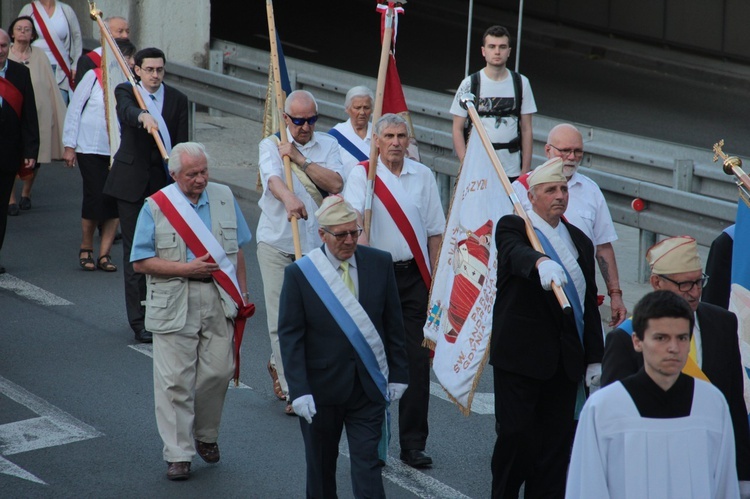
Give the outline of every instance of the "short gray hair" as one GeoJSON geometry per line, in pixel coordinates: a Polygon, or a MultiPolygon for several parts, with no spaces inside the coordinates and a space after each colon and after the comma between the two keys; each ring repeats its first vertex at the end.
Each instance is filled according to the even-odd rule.
{"type": "Polygon", "coordinates": [[[403,125],[407,128],[408,133],[408,125],[406,120],[402,116],[392,113],[387,113],[380,118],[375,125],[374,129],[374,133],[379,136],[380,136],[383,131],[390,126],[403,125]]]}
{"type": "Polygon", "coordinates": [[[196,142],[183,142],[172,148],[168,164],[169,172],[175,174],[179,173],[182,167],[183,157],[184,156],[197,159],[202,157],[206,159],[207,164],[209,163],[210,159],[203,144],[196,142]]]}
{"type": "Polygon", "coordinates": [[[316,115],[318,111],[318,105],[312,93],[308,91],[304,90],[295,90],[288,95],[285,101],[284,112],[288,114],[291,107],[291,103],[300,100],[306,100],[310,101],[314,104],[315,108],[316,115]]]}
{"type": "Polygon", "coordinates": [[[371,89],[365,86],[361,85],[352,88],[347,92],[344,105],[345,109],[348,109],[351,105],[353,99],[359,97],[369,97],[373,105],[375,100],[374,95],[371,89]]]}

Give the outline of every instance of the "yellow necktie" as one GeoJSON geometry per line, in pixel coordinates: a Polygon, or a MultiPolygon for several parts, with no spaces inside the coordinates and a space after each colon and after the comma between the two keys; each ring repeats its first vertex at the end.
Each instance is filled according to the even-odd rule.
{"type": "Polygon", "coordinates": [[[695,337],[694,333],[691,337],[690,345],[689,356],[696,364],[698,363],[697,356],[697,349],[695,337]]]}
{"type": "Polygon", "coordinates": [[[344,283],[354,296],[356,297],[356,292],[354,283],[349,273],[349,262],[345,261],[340,263],[340,267],[343,271],[341,277],[344,283]]]}

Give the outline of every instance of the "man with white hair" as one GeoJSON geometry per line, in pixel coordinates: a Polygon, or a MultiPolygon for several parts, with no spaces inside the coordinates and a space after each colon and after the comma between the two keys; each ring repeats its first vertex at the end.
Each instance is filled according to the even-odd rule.
{"type": "MultiPolygon", "coordinates": [[[[567,220],[585,233],[593,243],[596,251],[596,259],[610,299],[611,316],[609,327],[615,327],[627,318],[627,310],[623,301],[619,281],[619,274],[612,243],[618,239],[606,201],[598,185],[588,177],[577,171],[584,154],[582,135],[579,130],[571,124],[564,123],[555,126],[550,130],[545,148],[545,153],[548,160],[559,156],[563,161],[563,173],[568,180],[569,201],[565,216],[567,220]]],[[[527,175],[523,175],[512,184],[525,210],[532,208],[525,192],[529,189],[526,184],[527,175]]]]}
{"type": "Polygon", "coordinates": [[[369,159],[371,146],[372,126],[370,122],[374,104],[374,94],[367,86],[355,86],[347,92],[345,100],[345,110],[349,117],[347,121],[335,125],[329,132],[339,143],[340,153],[344,169],[343,174],[345,180],[348,176],[349,172],[358,163],[369,159]]]}
{"type": "MultiPolygon", "coordinates": [[[[77,87],[88,70],[101,67],[102,48],[101,46],[83,54],[78,60],[74,78],[75,87],[77,87]]],[[[124,17],[116,16],[111,16],[104,19],[105,24],[106,24],[113,39],[117,40],[124,39],[129,39],[130,30],[128,21],[124,17]]]]}
{"type": "Polygon", "coordinates": [[[576,402],[583,380],[588,385],[600,373],[603,344],[599,311],[597,306],[593,245],[583,232],[562,218],[568,204],[568,189],[562,160],[555,158],[539,166],[529,177],[529,199],[533,208],[527,214],[542,245],[543,253],[532,249],[523,219],[515,214],[501,217],[496,231],[497,259],[497,297],[494,307],[489,361],[493,369],[497,439],[492,458],[492,498],[517,497],[521,484],[525,482],[525,497],[563,497],[573,431],[576,402]],[[552,282],[562,287],[574,312],[566,315],[550,289],[552,282]]]}
{"type": "Polygon", "coordinates": [[[237,379],[236,363],[244,320],[252,314],[254,307],[248,301],[244,255],[241,248],[251,240],[251,233],[229,187],[208,182],[208,156],[200,143],[186,142],[173,147],[168,169],[174,182],[148,198],[139,215],[130,258],[136,271],[147,275],[146,328],[153,333],[154,390],[157,426],[164,444],[163,456],[168,465],[167,477],[171,480],[189,479],[191,461],[196,452],[208,463],[217,463],[220,457],[217,441],[225,394],[233,374],[237,379]]]}

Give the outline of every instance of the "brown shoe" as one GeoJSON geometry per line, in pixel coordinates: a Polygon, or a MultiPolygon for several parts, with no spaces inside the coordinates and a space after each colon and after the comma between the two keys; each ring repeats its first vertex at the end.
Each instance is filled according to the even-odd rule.
{"type": "Polygon", "coordinates": [[[198,453],[203,460],[208,463],[215,463],[219,462],[220,458],[220,453],[219,448],[217,443],[205,443],[195,439],[195,446],[198,453]]]}
{"type": "Polygon", "coordinates": [[[190,470],[191,462],[167,462],[168,466],[167,477],[169,480],[178,481],[187,480],[190,475],[190,470]]]}
{"type": "Polygon", "coordinates": [[[277,372],[274,366],[271,365],[270,360],[267,365],[267,369],[272,380],[273,384],[273,390],[275,394],[279,400],[286,400],[286,397],[283,391],[279,381],[277,372]]]}

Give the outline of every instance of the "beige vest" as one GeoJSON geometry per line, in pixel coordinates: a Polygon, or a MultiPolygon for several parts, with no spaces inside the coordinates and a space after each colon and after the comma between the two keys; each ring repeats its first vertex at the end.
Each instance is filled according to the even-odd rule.
{"type": "MultiPolygon", "coordinates": [[[[145,326],[147,330],[156,333],[168,333],[177,331],[183,328],[186,322],[188,299],[188,279],[183,277],[171,277],[147,275],[147,288],[145,326]]],[[[237,222],[232,192],[228,186],[209,182],[206,189],[210,205],[211,225],[211,232],[223,248],[232,264],[236,267],[239,248],[237,237],[237,222]]],[[[156,257],[166,260],[185,263],[187,258],[187,248],[185,243],[153,200],[147,197],[155,224],[155,243],[156,257]]],[[[238,308],[233,299],[214,281],[219,292],[224,313],[230,320],[236,316],[238,308]]]]}

